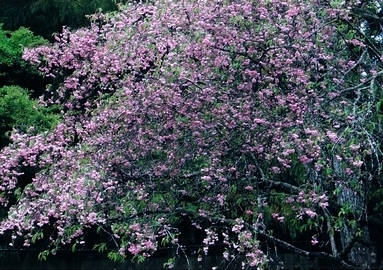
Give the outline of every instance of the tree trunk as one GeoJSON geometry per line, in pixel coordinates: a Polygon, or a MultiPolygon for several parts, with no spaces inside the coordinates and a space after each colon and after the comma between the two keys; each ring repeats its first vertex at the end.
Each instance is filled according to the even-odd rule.
{"type": "MultiPolygon", "coordinates": [[[[357,234],[360,234],[357,241],[353,244],[353,246],[350,251],[347,255],[347,259],[353,264],[357,265],[365,269],[369,269],[371,265],[371,259],[370,240],[368,228],[369,227],[365,226],[361,229],[356,226],[352,226],[346,221],[344,225],[340,228],[340,233],[342,248],[343,249],[349,246],[351,242],[357,234]]],[[[339,205],[350,205],[352,213],[357,217],[362,213],[364,204],[363,200],[359,194],[345,186],[339,195],[338,200],[339,205]]]]}
{"type": "MultiPolygon", "coordinates": [[[[370,239],[368,227],[363,225],[362,229],[357,226],[358,225],[352,226],[347,218],[344,218],[344,223],[340,230],[340,234],[342,250],[350,246],[351,243],[354,242],[350,250],[347,255],[348,261],[352,264],[357,265],[364,269],[370,269],[372,261],[371,260],[370,239]],[[357,241],[353,241],[357,235],[359,236],[357,241]]],[[[349,206],[349,212],[347,216],[353,215],[356,222],[365,211],[364,208],[365,205],[362,197],[359,193],[348,186],[347,184],[351,182],[357,181],[357,179],[350,179],[350,176],[345,175],[341,167],[340,161],[334,156],[333,166],[334,164],[334,170],[340,179],[344,179],[340,184],[341,188],[337,199],[340,206],[349,206]]]]}

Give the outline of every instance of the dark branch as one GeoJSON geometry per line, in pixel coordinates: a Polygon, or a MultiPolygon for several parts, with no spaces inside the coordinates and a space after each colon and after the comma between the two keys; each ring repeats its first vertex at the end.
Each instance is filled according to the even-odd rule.
{"type": "Polygon", "coordinates": [[[344,267],[350,269],[355,268],[355,266],[349,264],[343,260],[338,256],[334,256],[330,254],[323,252],[309,252],[302,249],[296,247],[284,241],[267,234],[263,232],[258,232],[259,235],[263,237],[268,241],[293,252],[302,256],[309,258],[322,258],[331,260],[339,263],[344,267]]]}
{"type": "MultiPolygon", "coordinates": [[[[248,223],[244,222],[245,228],[254,232],[258,235],[264,238],[268,241],[293,252],[302,256],[309,258],[319,258],[328,259],[332,261],[340,263],[342,267],[350,269],[357,267],[346,262],[339,256],[334,256],[330,254],[323,252],[310,252],[299,248],[291,244],[280,239],[270,235],[262,231],[257,230],[255,227],[248,223]]],[[[198,212],[190,210],[183,208],[178,208],[171,210],[160,209],[155,211],[144,211],[123,219],[125,221],[133,219],[140,216],[162,214],[181,214],[189,216],[205,221],[213,222],[213,223],[229,225],[230,224],[234,224],[237,222],[235,220],[222,218],[218,217],[200,216],[198,212]]]]}

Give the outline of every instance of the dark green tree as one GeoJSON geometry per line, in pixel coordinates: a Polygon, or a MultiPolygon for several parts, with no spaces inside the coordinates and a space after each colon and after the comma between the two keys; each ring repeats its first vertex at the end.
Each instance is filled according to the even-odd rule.
{"type": "Polygon", "coordinates": [[[92,14],[98,10],[109,11],[117,10],[117,3],[127,2],[123,0],[57,0],[53,1],[49,0],[23,0],[17,1],[11,0],[7,0],[1,2],[0,21],[3,22],[6,29],[14,30],[21,26],[29,27],[32,31],[47,38],[51,38],[53,32],[60,32],[63,25],[73,28],[77,28],[89,25],[89,22],[85,15],[92,14]]]}

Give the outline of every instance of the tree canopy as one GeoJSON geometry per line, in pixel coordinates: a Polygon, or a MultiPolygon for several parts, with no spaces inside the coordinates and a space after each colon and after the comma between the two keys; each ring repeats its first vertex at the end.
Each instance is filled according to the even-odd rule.
{"type": "Polygon", "coordinates": [[[20,0],[16,1],[12,0],[3,0],[1,4],[0,17],[0,22],[4,23],[6,29],[15,30],[21,26],[28,27],[35,33],[49,39],[50,39],[53,32],[60,32],[63,25],[74,28],[84,27],[89,25],[86,15],[92,14],[98,11],[112,11],[117,9],[117,4],[120,3],[127,2],[120,0],[58,0],[54,1],[46,0],[20,0]]]}
{"type": "Polygon", "coordinates": [[[23,57],[37,66],[45,76],[59,79],[61,83],[52,85],[41,99],[44,104],[61,104],[63,119],[52,131],[38,134],[13,132],[11,145],[1,150],[0,201],[9,213],[0,224],[0,232],[9,238],[10,244],[28,246],[41,242],[48,243],[42,258],[64,247],[80,248],[89,245],[88,233],[97,231],[107,236],[94,247],[99,249],[114,248],[108,255],[113,260],[123,259],[130,254],[140,260],[152,255],[160,245],[173,245],[182,249],[181,236],[176,224],[187,217],[193,227],[204,235],[199,257],[208,254],[210,246],[218,242],[223,243],[222,258],[228,262],[244,254],[243,267],[261,267],[266,265],[273,254],[275,245],[309,257],[314,256],[339,262],[345,267],[369,267],[377,261],[372,255],[382,227],[381,148],[382,95],[381,90],[382,58],[373,41],[360,26],[364,21],[356,11],[365,5],[359,1],[241,0],[235,1],[213,0],[185,1],[160,0],[147,3],[122,5],[119,12],[90,15],[91,26],[73,31],[65,27],[54,44],[25,50],[23,57]],[[25,168],[32,168],[36,172],[27,184],[19,184],[25,168]],[[291,241],[298,236],[312,243],[313,249],[309,251],[291,241]]]}
{"type": "Polygon", "coordinates": [[[14,85],[16,85],[36,91],[36,95],[38,96],[42,93],[41,88],[44,89],[46,82],[39,74],[37,68],[24,61],[22,58],[23,50],[26,46],[31,48],[48,43],[48,41],[39,36],[34,35],[29,29],[22,27],[14,31],[10,31],[2,29],[2,25],[0,22],[0,87],[14,85]]]}
{"type": "Polygon", "coordinates": [[[17,86],[7,86],[0,88],[0,148],[9,144],[9,135],[14,128],[22,132],[26,132],[32,128],[34,133],[42,132],[51,129],[59,120],[59,114],[54,112],[58,108],[49,108],[41,107],[36,100],[31,100],[28,94],[27,90],[21,88],[17,86]]]}

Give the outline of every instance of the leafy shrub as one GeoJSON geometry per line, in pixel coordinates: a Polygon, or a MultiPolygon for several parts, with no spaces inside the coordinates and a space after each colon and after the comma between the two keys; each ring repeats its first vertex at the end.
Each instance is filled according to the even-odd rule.
{"type": "Polygon", "coordinates": [[[51,129],[59,120],[58,114],[54,113],[57,111],[57,107],[43,107],[39,106],[37,101],[30,98],[27,90],[24,89],[18,86],[5,86],[0,89],[0,147],[5,147],[10,141],[9,135],[13,128],[23,132],[29,130],[32,126],[36,133],[51,129]]]}
{"type": "Polygon", "coordinates": [[[34,35],[33,32],[26,28],[22,27],[15,31],[9,31],[2,29],[2,25],[0,23],[0,87],[7,85],[17,84],[18,85],[36,90],[44,88],[45,83],[39,74],[36,68],[25,62],[22,58],[23,48],[28,47],[34,47],[48,43],[46,40],[39,36],[34,35]]]}

